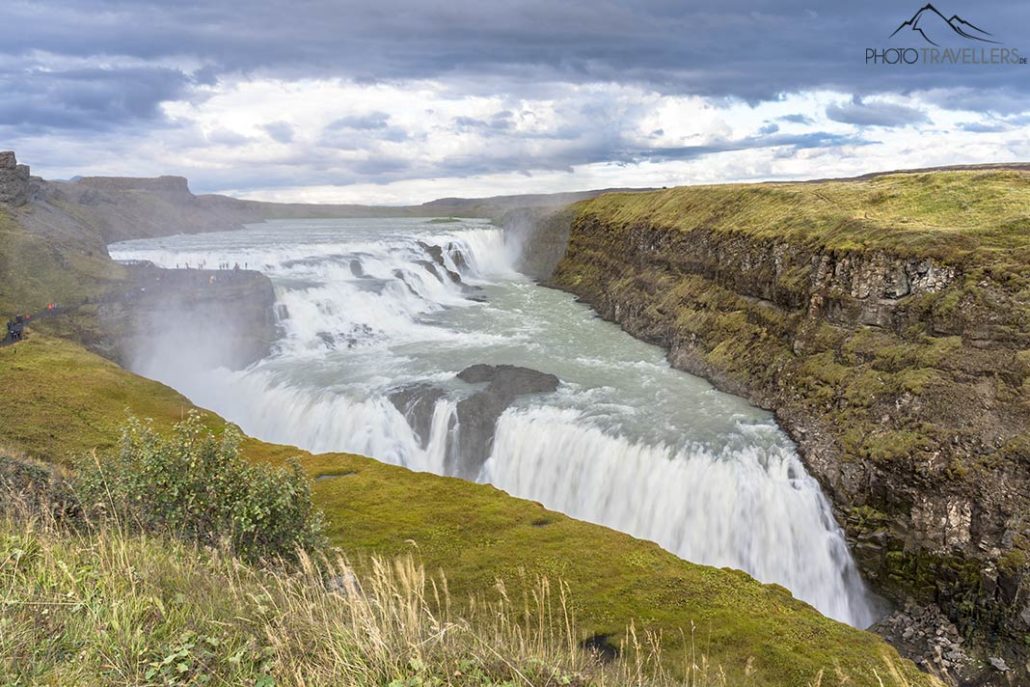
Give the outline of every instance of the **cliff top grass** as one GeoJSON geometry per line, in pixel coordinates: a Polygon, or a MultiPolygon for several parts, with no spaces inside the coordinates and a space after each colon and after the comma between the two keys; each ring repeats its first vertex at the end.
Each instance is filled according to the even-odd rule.
{"type": "Polygon", "coordinates": [[[865,178],[811,182],[736,184],[680,187],[645,193],[609,193],[580,205],[582,211],[622,226],[645,223],[688,231],[699,229],[721,232],[740,232],[764,238],[782,238],[839,250],[884,249],[903,256],[936,257],[949,262],[976,261],[1024,266],[1030,265],[1030,169],[973,169],[892,173],[865,178]]]}
{"type": "MultiPolygon", "coordinates": [[[[725,672],[731,685],[805,685],[823,673],[823,684],[834,684],[831,676],[848,675],[849,685],[934,684],[877,637],[825,618],[778,586],[762,585],[742,573],[686,563],[651,543],[554,513],[535,503],[513,498],[492,487],[411,471],[348,454],[312,455],[298,449],[247,439],[242,448],[249,459],[277,464],[296,455],[313,480],[316,503],[326,512],[331,540],[353,560],[368,561],[370,556],[414,555],[431,574],[442,570],[455,600],[483,594],[502,579],[512,598],[521,599],[541,577],[569,584],[581,637],[609,634],[616,645],[631,622],[662,634],[664,651],[671,665],[680,665],[691,641],[725,672]]],[[[128,414],[154,419],[156,428],[169,428],[193,407],[185,398],[160,384],[136,376],[68,341],[33,333],[27,341],[0,351],[0,446],[9,452],[60,462],[93,449],[111,448],[128,414]]],[[[224,421],[208,412],[204,420],[217,431],[224,421]]]]}

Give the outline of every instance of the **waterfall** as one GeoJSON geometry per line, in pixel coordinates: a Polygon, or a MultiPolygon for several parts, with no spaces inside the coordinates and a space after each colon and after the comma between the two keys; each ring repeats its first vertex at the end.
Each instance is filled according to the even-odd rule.
{"type": "Polygon", "coordinates": [[[589,425],[577,411],[543,407],[505,413],[498,424],[492,452],[481,477],[514,495],[537,500],[549,508],[651,540],[687,560],[710,565],[743,569],[760,581],[781,583],[825,614],[864,627],[874,622],[859,576],[825,498],[792,449],[761,436],[770,430],[767,426],[741,426],[741,442],[715,450],[702,444],[677,448],[636,443],[589,425]]]}
{"type": "Polygon", "coordinates": [[[522,397],[501,413],[478,479],[553,509],[651,540],[688,561],[742,569],[762,581],[779,583],[829,616],[863,628],[873,622],[873,608],[825,497],[769,415],[669,367],[661,351],[630,338],[563,294],[538,287],[512,271],[514,252],[501,230],[480,221],[435,226],[420,220],[306,220],[261,224],[242,231],[125,242],[110,247],[115,259],[148,260],[163,267],[235,264],[261,270],[273,280],[283,337],[272,356],[242,371],[198,369],[189,352],[138,350],[132,369],[173,386],[199,405],[213,409],[257,438],[320,452],[348,451],[417,470],[444,474],[460,428],[459,403],[483,387],[455,380],[455,373],[474,363],[506,363],[541,369],[563,380],[559,392],[522,397]],[[391,402],[398,389],[431,389],[419,421],[391,402]]]}

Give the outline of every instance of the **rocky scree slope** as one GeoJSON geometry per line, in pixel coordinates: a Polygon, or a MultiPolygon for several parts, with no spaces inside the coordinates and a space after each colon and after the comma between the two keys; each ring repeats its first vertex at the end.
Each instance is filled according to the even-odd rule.
{"type": "Polygon", "coordinates": [[[881,594],[910,608],[939,607],[962,636],[952,646],[926,641],[908,653],[953,675],[978,671],[970,643],[995,665],[980,662],[990,684],[1030,684],[1030,578],[1027,565],[1030,531],[1030,171],[997,169],[887,175],[848,181],[694,187],[643,194],[609,194],[577,206],[567,251],[549,283],[574,293],[636,337],[667,347],[670,363],[771,410],[798,443],[809,468],[829,494],[866,578],[881,594]]]}

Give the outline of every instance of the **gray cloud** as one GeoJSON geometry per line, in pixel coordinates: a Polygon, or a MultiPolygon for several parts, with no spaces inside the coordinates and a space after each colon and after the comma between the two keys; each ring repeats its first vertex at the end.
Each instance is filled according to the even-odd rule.
{"type": "Polygon", "coordinates": [[[995,133],[1009,131],[1014,127],[1006,123],[994,121],[995,122],[965,122],[958,125],[959,129],[973,133],[995,133]]]}
{"type": "Polygon", "coordinates": [[[373,112],[365,114],[344,116],[335,120],[325,127],[320,138],[321,145],[343,150],[358,150],[368,148],[382,142],[400,143],[408,140],[410,136],[403,128],[390,125],[390,114],[383,112],[373,112]]]}
{"type": "MultiPolygon", "coordinates": [[[[912,37],[887,38],[892,30],[918,8],[886,0],[858,4],[824,3],[814,12],[807,0],[706,0],[694,3],[624,0],[597,3],[592,0],[491,2],[480,0],[384,0],[380,2],[312,2],[300,8],[288,0],[225,0],[214,4],[170,3],[159,0],[46,0],[38,3],[6,3],[0,7],[0,25],[20,27],[6,35],[0,53],[19,58],[38,50],[81,59],[116,54],[152,62],[187,59],[204,66],[195,73],[197,82],[209,83],[225,73],[262,73],[288,78],[320,76],[374,81],[419,78],[443,79],[462,91],[535,90],[548,83],[616,82],[645,84],[662,92],[738,97],[753,102],[804,89],[830,88],[863,94],[946,86],[1028,93],[1030,81],[1008,68],[962,69],[926,66],[909,69],[864,64],[865,47],[888,47],[912,37]]],[[[1030,4],[985,0],[966,13],[1014,48],[1030,37],[1013,29],[1030,26],[1030,4]]],[[[66,94],[57,88],[50,93],[62,104],[66,94]]]]}
{"type": "Polygon", "coordinates": [[[893,103],[878,101],[865,101],[856,95],[852,100],[848,102],[829,105],[826,109],[826,114],[829,119],[840,122],[862,126],[896,127],[924,123],[929,121],[926,113],[918,109],[893,103]]]}
{"type": "Polygon", "coordinates": [[[808,116],[798,113],[786,115],[779,118],[782,121],[792,123],[809,125],[815,122],[808,116]]]}
{"type": "Polygon", "coordinates": [[[270,137],[277,142],[285,144],[291,143],[294,138],[294,130],[292,125],[287,122],[279,122],[267,123],[263,128],[270,137]]]}
{"type": "Polygon", "coordinates": [[[514,126],[514,113],[509,110],[505,110],[496,113],[488,119],[479,119],[463,116],[454,118],[453,123],[456,129],[463,131],[498,132],[506,132],[511,130],[514,126]]]}
{"type": "MultiPolygon", "coordinates": [[[[956,87],[949,86],[918,93],[921,98],[944,109],[965,111],[1002,116],[1014,115],[1030,111],[1030,88],[1020,89],[956,87]]],[[[1030,43],[1030,33],[1028,33],[1028,43],[1030,43]]],[[[1022,83],[1030,83],[1029,79],[1022,83]]],[[[1030,46],[1026,52],[1030,53],[1030,46]]]]}
{"type": "Polygon", "coordinates": [[[386,129],[390,119],[390,114],[383,112],[373,112],[360,115],[351,115],[339,118],[329,124],[327,128],[331,130],[349,129],[363,131],[386,129]]]}
{"type": "Polygon", "coordinates": [[[252,140],[246,136],[226,129],[219,129],[211,132],[207,136],[207,141],[212,144],[230,147],[236,147],[248,144],[252,140]]]}
{"type": "Polygon", "coordinates": [[[31,130],[62,129],[102,130],[133,122],[163,120],[160,103],[182,97],[193,83],[187,74],[175,69],[156,67],[47,69],[36,64],[21,69],[0,69],[0,125],[31,130]]]}
{"type": "Polygon", "coordinates": [[[795,151],[801,149],[835,147],[849,145],[868,145],[874,142],[858,136],[846,136],[824,132],[813,132],[808,134],[746,137],[739,139],[727,139],[704,145],[660,148],[640,152],[626,156],[625,162],[636,162],[642,160],[679,160],[692,159],[716,153],[755,149],[785,147],[795,151]]]}
{"type": "MultiPolygon", "coordinates": [[[[879,0],[859,4],[821,3],[816,10],[808,0],[564,0],[394,0],[360,1],[222,0],[216,3],[173,3],[162,0],[41,0],[31,3],[0,3],[0,26],[11,27],[0,44],[0,133],[7,140],[40,140],[56,132],[72,139],[137,141],[156,128],[190,129],[189,119],[169,121],[161,104],[171,101],[201,102],[217,84],[258,78],[333,79],[372,85],[431,78],[447,99],[484,95],[497,99],[497,112],[455,117],[440,127],[485,141],[480,152],[431,160],[417,150],[423,134],[405,130],[385,111],[343,114],[322,130],[297,132],[287,121],[270,121],[259,128],[272,140],[289,147],[288,157],[260,161],[261,173],[244,170],[190,172],[201,188],[321,184],[568,169],[588,163],[681,160],[756,147],[790,151],[867,144],[869,135],[837,136],[817,131],[787,136],[779,128],[786,123],[815,128],[818,113],[796,112],[767,121],[753,137],[712,140],[701,145],[657,146],[667,135],[647,124],[642,104],[621,102],[616,87],[591,93],[598,83],[638,87],[664,95],[700,94],[715,104],[782,100],[787,94],[824,88],[856,96],[826,109],[828,119],[867,128],[928,124],[927,112],[883,100],[881,94],[898,93],[937,107],[971,112],[961,129],[971,133],[996,132],[1030,110],[1030,81],[1020,68],[865,65],[864,48],[906,45],[913,37],[887,37],[922,4],[879,0]],[[526,101],[557,101],[550,126],[534,127],[526,101]],[[398,159],[398,142],[411,145],[410,159],[398,159]]],[[[1030,4],[986,0],[975,6],[947,7],[993,32],[1005,45],[1030,51],[1030,15],[1030,4]]],[[[206,139],[223,146],[241,146],[252,139],[220,129],[206,139]]]]}

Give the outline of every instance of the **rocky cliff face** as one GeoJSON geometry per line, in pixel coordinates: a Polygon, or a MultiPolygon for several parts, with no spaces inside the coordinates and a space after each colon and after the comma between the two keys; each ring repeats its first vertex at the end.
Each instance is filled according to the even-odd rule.
{"type": "Polygon", "coordinates": [[[207,370],[218,368],[240,369],[267,356],[280,333],[274,316],[275,296],[271,280],[258,272],[239,270],[170,270],[144,265],[127,268],[128,278],[123,286],[98,305],[98,317],[106,334],[107,355],[129,369],[143,369],[155,363],[176,361],[192,369],[207,370]]]}
{"type": "Polygon", "coordinates": [[[273,309],[275,298],[271,280],[255,271],[160,270],[151,266],[122,266],[111,261],[105,248],[108,241],[127,237],[234,228],[243,215],[231,202],[223,213],[218,206],[191,194],[183,177],[160,177],[155,179],[89,178],[74,182],[47,182],[29,176],[27,166],[17,164],[13,153],[0,153],[0,307],[5,312],[38,312],[51,303],[59,304],[58,314],[35,324],[39,328],[83,343],[97,353],[132,367],[142,359],[183,355],[210,367],[241,367],[267,355],[278,334],[273,309]]]}
{"type": "Polygon", "coordinates": [[[569,239],[570,226],[575,212],[572,205],[557,209],[552,207],[532,208],[522,208],[508,212],[501,218],[500,223],[509,238],[518,244],[519,252],[516,267],[519,271],[538,280],[547,279],[554,271],[565,252],[569,239]]]}
{"type": "Polygon", "coordinates": [[[186,177],[177,176],[161,176],[152,178],[116,177],[83,177],[78,179],[77,183],[82,186],[94,189],[108,191],[143,191],[183,197],[192,197],[186,177]]]}
{"type": "Polygon", "coordinates": [[[831,497],[864,575],[877,591],[901,605],[940,608],[962,636],[1005,669],[968,659],[969,650],[909,641],[909,654],[954,676],[979,674],[978,684],[1015,684],[1028,678],[1027,649],[1030,642],[1030,583],[1026,555],[1030,545],[1030,309],[1024,280],[969,263],[884,249],[833,249],[817,240],[791,240],[753,232],[679,228],[592,212],[587,203],[573,222],[568,250],[550,283],[572,292],[633,335],[667,348],[670,363],[775,411],[782,425],[795,439],[809,467],[831,497]]]}
{"type": "Polygon", "coordinates": [[[18,164],[14,151],[0,151],[0,203],[15,207],[23,205],[28,201],[30,189],[30,168],[26,165],[18,164]]]}

